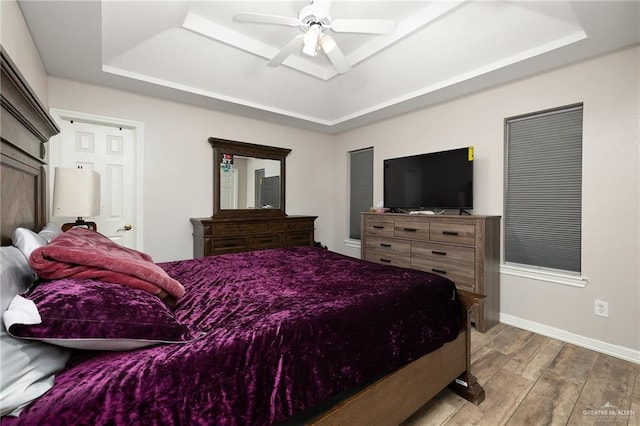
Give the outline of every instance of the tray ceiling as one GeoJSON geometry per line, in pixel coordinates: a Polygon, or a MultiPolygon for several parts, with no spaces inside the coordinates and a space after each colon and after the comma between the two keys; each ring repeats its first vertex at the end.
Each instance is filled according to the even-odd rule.
{"type": "Polygon", "coordinates": [[[323,53],[313,58],[300,53],[292,54],[278,67],[267,67],[268,60],[302,30],[296,27],[234,21],[235,14],[248,12],[295,17],[308,1],[64,1],[23,0],[19,3],[49,75],[89,82],[330,133],[335,133],[576,61],[639,42],[640,12],[637,1],[413,1],[333,1],[330,15],[335,19],[390,19],[396,22],[396,32],[390,35],[378,35],[329,32],[353,67],[348,73],[338,75],[323,53]]]}

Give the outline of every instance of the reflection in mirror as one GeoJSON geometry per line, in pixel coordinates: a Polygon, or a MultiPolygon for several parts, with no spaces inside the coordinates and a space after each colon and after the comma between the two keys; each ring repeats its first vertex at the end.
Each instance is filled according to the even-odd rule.
{"type": "Polygon", "coordinates": [[[280,161],[276,160],[264,159],[227,154],[223,154],[220,166],[220,208],[224,210],[235,209],[280,209],[280,161]]]}
{"type": "Polygon", "coordinates": [[[286,216],[285,206],[286,202],[285,192],[286,188],[286,157],[291,151],[290,149],[229,140],[210,137],[208,140],[213,149],[214,166],[213,181],[213,217],[236,218],[240,217],[255,218],[279,217],[286,216]]]}

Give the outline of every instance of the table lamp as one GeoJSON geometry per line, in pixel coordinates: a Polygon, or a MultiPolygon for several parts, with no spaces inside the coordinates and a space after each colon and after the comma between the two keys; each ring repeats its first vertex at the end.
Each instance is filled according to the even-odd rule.
{"type": "Polygon", "coordinates": [[[100,174],[92,170],[80,168],[66,168],[56,167],[54,179],[53,202],[52,215],[59,217],[77,217],[76,222],[63,224],[61,228],[64,232],[76,226],[82,226],[97,232],[97,226],[95,222],[87,222],[82,217],[90,217],[100,215],[100,174]]]}

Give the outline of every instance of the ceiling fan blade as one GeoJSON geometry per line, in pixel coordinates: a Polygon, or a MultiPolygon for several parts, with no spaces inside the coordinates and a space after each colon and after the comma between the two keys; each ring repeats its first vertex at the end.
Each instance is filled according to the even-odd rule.
{"type": "Polygon", "coordinates": [[[374,34],[393,34],[396,29],[396,24],[393,20],[373,19],[334,19],[331,24],[331,29],[337,32],[365,33],[374,34]]]}
{"type": "Polygon", "coordinates": [[[300,34],[287,43],[268,63],[268,65],[273,67],[278,66],[290,55],[298,51],[302,48],[303,44],[303,34],[300,34]]]}
{"type": "Polygon", "coordinates": [[[300,22],[298,18],[295,18],[283,16],[271,15],[255,13],[250,13],[246,12],[234,15],[234,20],[241,22],[259,23],[280,25],[293,26],[299,26],[300,22]]]}
{"type": "Polygon", "coordinates": [[[312,3],[313,10],[315,15],[320,18],[324,18],[330,16],[330,13],[329,13],[332,2],[332,0],[313,0],[312,3]]]}
{"type": "Polygon", "coordinates": [[[348,61],[331,36],[324,34],[326,35],[322,35],[319,42],[323,50],[331,62],[333,66],[337,73],[342,74],[347,72],[351,69],[351,65],[348,61]]]}

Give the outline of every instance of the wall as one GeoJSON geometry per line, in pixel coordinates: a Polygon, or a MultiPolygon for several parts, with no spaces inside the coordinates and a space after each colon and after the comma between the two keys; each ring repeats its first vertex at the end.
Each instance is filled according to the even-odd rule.
{"type": "Polygon", "coordinates": [[[286,205],[288,214],[303,214],[320,216],[316,222],[316,240],[325,242],[330,238],[331,221],[330,216],[332,196],[327,177],[331,175],[332,141],[330,136],[213,111],[182,104],[57,78],[49,78],[50,107],[143,122],[145,126],[143,191],[144,195],[144,249],[157,261],[191,258],[193,254],[190,217],[210,217],[213,210],[213,160],[212,149],[206,139],[210,136],[293,149],[287,158],[287,178],[286,205]]]}
{"type": "Polygon", "coordinates": [[[605,349],[629,354],[640,362],[640,272],[640,227],[639,80],[640,47],[631,48],[489,90],[338,135],[335,141],[333,186],[338,190],[334,199],[333,245],[336,250],[356,256],[360,253],[342,244],[347,234],[347,151],[374,146],[374,199],[382,200],[382,160],[388,158],[471,145],[475,145],[475,213],[502,215],[504,118],[579,102],[584,102],[583,167],[583,274],[590,280],[584,289],[505,275],[501,275],[501,318],[542,331],[565,335],[588,346],[598,347],[603,341],[605,349]],[[609,302],[609,318],[594,317],[594,298],[609,302]]]}
{"type": "Polygon", "coordinates": [[[16,65],[45,107],[48,103],[48,76],[46,70],[35,45],[21,11],[15,0],[0,0],[0,43],[16,65]]]}

